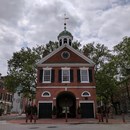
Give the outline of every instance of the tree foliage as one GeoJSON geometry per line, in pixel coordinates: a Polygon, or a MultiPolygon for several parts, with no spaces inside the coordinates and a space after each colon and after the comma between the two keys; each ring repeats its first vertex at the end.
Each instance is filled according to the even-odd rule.
{"type": "Polygon", "coordinates": [[[36,63],[40,57],[34,52],[29,48],[22,48],[19,52],[15,52],[13,55],[12,60],[11,58],[8,62],[8,75],[5,81],[5,83],[8,89],[11,91],[15,92],[17,89],[17,87],[21,86],[22,89],[19,91],[25,95],[23,96],[27,96],[27,97],[31,94],[32,94],[34,89],[36,85],[36,63]]]}
{"type": "MultiPolygon", "coordinates": [[[[27,47],[28,48],[23,48],[18,52],[13,53],[13,54],[12,58],[8,61],[8,75],[5,80],[5,84],[8,90],[12,92],[14,92],[19,88],[20,88],[20,92],[24,94],[25,97],[28,97],[33,98],[29,96],[33,96],[35,95],[35,91],[34,91],[36,87],[36,64],[39,60],[47,55],[53,51],[58,48],[58,42],[55,42],[49,41],[49,43],[44,46],[45,45],[38,46],[31,49],[27,47]]],[[[80,43],[76,41],[77,42],[72,43],[74,48],[79,49],[80,43]]]]}
{"type": "Polygon", "coordinates": [[[116,91],[116,80],[114,76],[117,75],[117,67],[115,63],[116,59],[116,58],[113,54],[112,56],[111,50],[107,49],[109,48],[101,44],[90,43],[83,46],[83,53],[95,62],[95,74],[96,84],[97,96],[99,97],[98,99],[102,98],[102,100],[106,103],[107,103],[111,100],[113,96],[116,91]]]}
{"type": "MultiPolygon", "coordinates": [[[[122,42],[121,42],[117,45],[114,48],[114,52],[111,51],[113,50],[109,50],[104,44],[97,43],[99,44],[93,43],[89,43],[80,48],[81,46],[80,42],[76,41],[72,43],[72,47],[76,49],[77,50],[82,51],[84,55],[85,55],[89,58],[95,62],[95,76],[96,82],[97,94],[98,96],[103,98],[104,102],[108,102],[108,101],[112,100],[113,95],[116,93],[117,87],[117,81],[115,77],[119,74],[123,75],[124,76],[128,76],[130,71],[130,39],[129,37],[125,37],[122,42]]],[[[32,49],[28,48],[22,48],[19,52],[15,52],[12,57],[8,62],[8,75],[5,81],[5,83],[7,87],[10,91],[15,92],[20,85],[22,89],[20,91],[27,97],[31,96],[30,95],[30,94],[34,94],[32,90],[32,88],[36,88],[36,64],[39,60],[47,55],[59,47],[58,42],[55,42],[49,41],[49,43],[45,45],[34,47],[32,49]]]]}
{"type": "Polygon", "coordinates": [[[130,74],[130,37],[124,37],[123,40],[124,41],[122,41],[117,45],[114,47],[114,50],[116,54],[117,59],[119,60],[117,60],[119,71],[120,69],[120,73],[122,76],[126,76],[130,74]]]}
{"type": "Polygon", "coordinates": [[[109,47],[104,46],[103,44],[99,44],[99,43],[95,45],[95,43],[90,43],[83,46],[83,51],[84,55],[85,55],[94,61],[96,65],[96,68],[95,68],[97,72],[106,62],[108,62],[111,56],[110,51],[108,48],[109,47]]]}

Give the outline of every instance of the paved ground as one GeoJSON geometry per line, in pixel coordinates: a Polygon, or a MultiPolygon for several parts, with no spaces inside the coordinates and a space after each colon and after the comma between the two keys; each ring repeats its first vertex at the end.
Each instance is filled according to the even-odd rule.
{"type": "Polygon", "coordinates": [[[98,119],[68,119],[68,122],[65,121],[65,119],[38,119],[36,124],[28,122],[29,123],[25,123],[25,115],[21,115],[11,114],[12,115],[8,115],[0,117],[0,130],[28,130],[32,129],[37,130],[47,130],[51,129],[56,130],[129,130],[130,128],[130,116],[125,115],[126,122],[124,123],[121,116],[114,116],[114,119],[109,119],[109,121],[107,124],[104,119],[104,123],[100,123],[99,124],[98,119]]]}
{"type": "MultiPolygon", "coordinates": [[[[125,116],[125,122],[123,122],[122,117],[123,116],[114,116],[113,119],[108,119],[108,123],[106,123],[106,121],[104,118],[104,122],[99,122],[98,119],[69,119],[68,118],[67,123],[65,119],[39,119],[37,120],[37,124],[126,124],[130,124],[130,116],[126,115],[125,116]]],[[[30,123],[28,120],[28,123],[25,122],[25,115],[12,114],[10,115],[1,116],[0,119],[0,123],[1,125],[3,120],[3,122],[6,121],[8,123],[19,124],[33,124],[35,123],[30,123]]]]}
{"type": "Polygon", "coordinates": [[[75,124],[77,125],[73,124],[29,124],[25,125],[13,124],[0,124],[0,130],[28,130],[32,129],[37,130],[129,130],[130,128],[130,124],[111,124],[113,125],[107,124],[75,124]]]}

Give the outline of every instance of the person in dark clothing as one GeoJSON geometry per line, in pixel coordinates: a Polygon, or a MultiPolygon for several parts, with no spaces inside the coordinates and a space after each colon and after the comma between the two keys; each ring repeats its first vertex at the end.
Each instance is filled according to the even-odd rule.
{"type": "Polygon", "coordinates": [[[35,104],[32,109],[32,116],[34,120],[34,123],[36,123],[37,115],[37,106],[35,104]]]}
{"type": "Polygon", "coordinates": [[[30,105],[26,105],[25,108],[26,119],[26,123],[29,121],[27,120],[31,118],[31,106],[30,105]]]}
{"type": "Polygon", "coordinates": [[[99,122],[104,122],[103,119],[103,108],[102,107],[98,107],[97,112],[98,112],[98,116],[99,122]]]}

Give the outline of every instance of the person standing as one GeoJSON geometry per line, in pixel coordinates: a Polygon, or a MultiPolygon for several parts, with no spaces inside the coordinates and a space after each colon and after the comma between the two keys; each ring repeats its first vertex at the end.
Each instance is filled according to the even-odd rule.
{"type": "Polygon", "coordinates": [[[31,112],[31,108],[30,110],[31,106],[29,104],[25,106],[25,110],[26,118],[26,124],[28,121],[29,118],[30,120],[31,112]]]}
{"type": "Polygon", "coordinates": [[[34,120],[34,123],[36,123],[37,117],[37,107],[38,106],[34,105],[32,111],[32,116],[34,120]]]}

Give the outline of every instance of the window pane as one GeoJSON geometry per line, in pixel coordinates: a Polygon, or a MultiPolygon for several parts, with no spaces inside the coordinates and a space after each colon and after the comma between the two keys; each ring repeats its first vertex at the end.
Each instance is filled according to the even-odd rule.
{"type": "Polygon", "coordinates": [[[63,81],[70,81],[70,70],[63,70],[63,81]]]}
{"type": "Polygon", "coordinates": [[[88,81],[88,75],[87,70],[81,70],[81,81],[88,81]]]}
{"type": "Polygon", "coordinates": [[[49,70],[44,70],[44,81],[50,81],[51,77],[50,79],[51,71],[49,70]]]}

